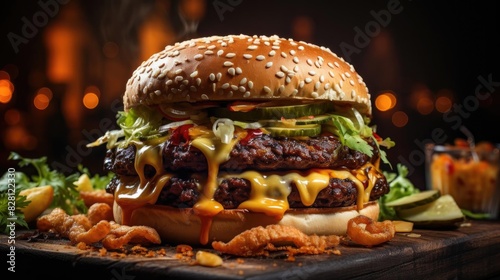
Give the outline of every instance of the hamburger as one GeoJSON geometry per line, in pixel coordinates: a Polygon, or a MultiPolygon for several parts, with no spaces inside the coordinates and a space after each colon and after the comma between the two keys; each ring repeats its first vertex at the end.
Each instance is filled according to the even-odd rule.
{"type": "Polygon", "coordinates": [[[383,149],[395,145],[390,139],[381,139],[370,124],[372,111],[369,91],[362,78],[351,65],[326,48],[300,41],[272,36],[229,35],[198,38],[176,43],[153,55],[136,69],[126,85],[123,99],[124,109],[116,115],[120,130],[109,131],[92,145],[107,144],[103,168],[116,174],[105,189],[114,195],[114,220],[124,225],[145,225],[156,229],[165,243],[204,244],[214,241],[228,241],[240,233],[253,227],[277,224],[293,226],[307,234],[346,234],[348,220],[361,214],[376,220],[379,214],[378,198],[389,192],[389,186],[380,168],[382,162],[388,163],[383,149]]]}

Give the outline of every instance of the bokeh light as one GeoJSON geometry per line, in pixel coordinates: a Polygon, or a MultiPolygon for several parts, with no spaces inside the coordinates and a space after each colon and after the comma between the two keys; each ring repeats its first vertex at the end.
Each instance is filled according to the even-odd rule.
{"type": "Polygon", "coordinates": [[[392,116],[392,122],[394,126],[399,127],[403,127],[407,125],[409,120],[408,116],[405,112],[401,111],[396,111],[392,116]]]}
{"type": "Polygon", "coordinates": [[[88,109],[93,109],[98,106],[99,101],[99,97],[95,93],[91,92],[87,93],[86,93],[83,98],[83,102],[84,106],[88,109]]]}
{"type": "Polygon", "coordinates": [[[35,107],[39,110],[44,110],[49,106],[50,102],[50,100],[48,96],[42,93],[37,93],[34,98],[33,103],[35,107]]]}
{"type": "Polygon", "coordinates": [[[21,120],[21,116],[20,112],[16,109],[10,109],[6,111],[4,115],[4,119],[7,125],[15,125],[19,124],[21,120]]]}
{"type": "Polygon", "coordinates": [[[447,89],[442,89],[437,92],[437,96],[435,103],[435,107],[438,112],[443,113],[447,112],[447,111],[451,110],[453,101],[453,93],[451,90],[447,89]]]}
{"type": "Polygon", "coordinates": [[[0,103],[8,103],[12,98],[12,97],[14,90],[14,85],[7,79],[0,79],[0,103]]]}
{"type": "Polygon", "coordinates": [[[394,94],[393,94],[389,92],[386,92],[381,94],[376,98],[375,103],[376,108],[380,111],[387,111],[393,108],[396,104],[397,100],[394,94]]]}

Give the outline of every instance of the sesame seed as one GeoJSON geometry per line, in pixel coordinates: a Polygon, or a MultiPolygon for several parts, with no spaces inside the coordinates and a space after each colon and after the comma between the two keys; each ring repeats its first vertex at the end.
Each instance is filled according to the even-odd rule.
{"type": "Polygon", "coordinates": [[[187,80],[183,80],[182,83],[184,85],[186,85],[190,82],[187,80]]]}
{"type": "Polygon", "coordinates": [[[201,97],[202,99],[207,100],[209,99],[208,95],[204,94],[202,94],[201,97]]]}
{"type": "Polygon", "coordinates": [[[291,94],[291,95],[295,96],[298,92],[298,90],[296,89],[294,89],[291,94]]]}
{"type": "Polygon", "coordinates": [[[250,92],[248,91],[246,91],[243,96],[244,97],[246,98],[250,96],[250,92]]]}
{"type": "Polygon", "coordinates": [[[227,53],[225,57],[228,58],[232,58],[236,56],[236,54],[234,53],[227,53]]]}
{"type": "Polygon", "coordinates": [[[294,50],[290,50],[289,54],[290,52],[290,55],[294,56],[296,53],[296,51],[294,50]]]}
{"type": "Polygon", "coordinates": [[[239,86],[239,88],[238,88],[240,92],[245,92],[246,90],[247,89],[243,86],[239,86]]]}
{"type": "Polygon", "coordinates": [[[246,48],[249,50],[254,50],[258,48],[258,46],[256,45],[250,45],[246,48]]]}
{"type": "Polygon", "coordinates": [[[311,70],[307,73],[310,75],[313,76],[317,73],[315,71],[311,70]]]}
{"type": "Polygon", "coordinates": [[[220,81],[222,77],[222,73],[218,72],[216,76],[218,82],[219,81],[220,81]]]}
{"type": "Polygon", "coordinates": [[[177,83],[183,80],[184,78],[181,76],[176,76],[175,79],[176,84],[177,83]]]}
{"type": "Polygon", "coordinates": [[[243,57],[246,59],[251,59],[252,57],[252,55],[250,54],[243,54],[243,57]]]}
{"type": "Polygon", "coordinates": [[[248,81],[248,84],[247,85],[249,89],[252,89],[254,84],[252,81],[248,81]]]}
{"type": "Polygon", "coordinates": [[[283,65],[279,68],[284,72],[288,72],[288,70],[286,66],[283,65]]]}
{"type": "Polygon", "coordinates": [[[273,50],[271,50],[268,55],[271,57],[272,57],[277,53],[273,50]]]}
{"type": "Polygon", "coordinates": [[[318,90],[320,86],[320,82],[319,81],[315,83],[314,90],[318,90]]]}
{"type": "Polygon", "coordinates": [[[279,48],[281,47],[274,45],[276,46],[272,46],[272,49],[275,50],[281,49],[279,48]]]}
{"type": "Polygon", "coordinates": [[[352,89],[351,94],[351,99],[355,99],[357,95],[354,89],[353,91],[352,89]]]}
{"type": "Polygon", "coordinates": [[[294,72],[298,72],[299,71],[299,67],[297,65],[295,66],[294,66],[293,70],[294,72]]]}
{"type": "Polygon", "coordinates": [[[201,82],[201,78],[196,78],[196,82],[197,86],[200,86],[201,82]]]}
{"type": "Polygon", "coordinates": [[[298,57],[294,57],[293,60],[294,63],[298,64],[299,62],[299,61],[298,57]]]}
{"type": "Polygon", "coordinates": [[[152,75],[155,79],[160,73],[160,69],[158,68],[154,70],[152,74],[152,75]]]}
{"type": "Polygon", "coordinates": [[[172,85],[173,81],[170,79],[168,79],[165,83],[166,86],[168,86],[172,85]]]}
{"type": "Polygon", "coordinates": [[[291,77],[289,76],[288,75],[285,79],[285,83],[287,84],[291,82],[291,77]]]}
{"type": "Polygon", "coordinates": [[[194,86],[190,86],[190,91],[195,92],[197,91],[197,88],[194,86]]]}
{"type": "Polygon", "coordinates": [[[227,95],[228,97],[232,97],[233,95],[233,91],[229,91],[227,95]]]}
{"type": "Polygon", "coordinates": [[[334,62],[334,64],[338,69],[340,67],[338,62],[334,62]]]}
{"type": "Polygon", "coordinates": [[[212,72],[209,76],[209,78],[211,81],[215,81],[215,76],[212,72]]]}
{"type": "Polygon", "coordinates": [[[283,52],[281,52],[281,56],[284,58],[287,58],[287,54],[283,52]]]}
{"type": "Polygon", "coordinates": [[[227,72],[231,75],[233,76],[237,73],[235,73],[235,69],[231,67],[232,68],[229,68],[227,72]]]}
{"type": "Polygon", "coordinates": [[[329,70],[329,74],[333,79],[334,77],[334,72],[330,71],[329,70]]]}
{"type": "Polygon", "coordinates": [[[320,56],[318,56],[317,58],[320,62],[321,60],[321,64],[324,60],[324,58],[320,56]]]}
{"type": "Polygon", "coordinates": [[[236,91],[237,89],[238,91],[238,86],[234,85],[229,86],[231,87],[231,89],[236,91]]]}
{"type": "Polygon", "coordinates": [[[208,50],[203,53],[206,55],[212,55],[214,52],[210,50],[208,50]]]}
{"type": "Polygon", "coordinates": [[[330,83],[326,83],[324,86],[324,89],[327,90],[330,88],[330,83]]]}
{"type": "Polygon", "coordinates": [[[309,66],[313,66],[313,64],[312,60],[308,59],[306,61],[309,66]]]}
{"type": "Polygon", "coordinates": [[[339,85],[340,84],[334,84],[334,88],[337,92],[341,92],[342,91],[339,85]]]}
{"type": "Polygon", "coordinates": [[[346,79],[345,74],[342,73],[341,75],[342,81],[345,81],[346,79]]]}
{"type": "Polygon", "coordinates": [[[240,85],[242,85],[246,83],[247,82],[247,78],[242,78],[240,81],[240,85]]]}
{"type": "Polygon", "coordinates": [[[313,98],[316,98],[320,95],[316,92],[312,92],[311,95],[313,98]]]}
{"type": "Polygon", "coordinates": [[[304,80],[306,84],[308,84],[312,82],[312,79],[308,77],[306,78],[304,79],[306,80],[304,80]]]}
{"type": "Polygon", "coordinates": [[[321,75],[319,79],[322,84],[325,80],[325,79],[323,75],[321,75]]]}
{"type": "Polygon", "coordinates": [[[229,88],[230,84],[229,86],[229,83],[224,83],[221,87],[222,89],[226,89],[229,88]]]}
{"type": "Polygon", "coordinates": [[[317,68],[321,68],[321,64],[322,65],[320,61],[315,61],[315,65],[317,68]]]}
{"type": "Polygon", "coordinates": [[[211,45],[207,47],[207,49],[211,50],[217,47],[215,45],[211,45]]]}
{"type": "Polygon", "coordinates": [[[263,89],[266,93],[271,94],[272,92],[270,88],[266,86],[264,86],[263,89]]]}
{"type": "Polygon", "coordinates": [[[161,93],[161,91],[159,90],[155,90],[154,93],[159,96],[161,93]]]}
{"type": "Polygon", "coordinates": [[[229,61],[226,61],[222,64],[226,67],[229,67],[234,65],[235,64],[229,61]]]}
{"type": "Polygon", "coordinates": [[[305,84],[305,82],[304,81],[300,81],[299,86],[299,88],[303,88],[305,84]]]}
{"type": "Polygon", "coordinates": [[[330,62],[327,63],[327,64],[330,68],[334,68],[334,65],[330,62]]]}
{"type": "Polygon", "coordinates": [[[202,45],[203,46],[198,46],[198,48],[199,50],[206,49],[206,46],[202,45]]]}
{"type": "Polygon", "coordinates": [[[339,85],[342,89],[343,85],[343,81],[339,81],[339,85]]]}
{"type": "Polygon", "coordinates": [[[276,76],[279,78],[283,78],[285,75],[283,72],[279,71],[276,73],[276,76]]]}
{"type": "Polygon", "coordinates": [[[225,52],[223,50],[219,50],[217,53],[218,56],[220,56],[225,52]]]}
{"type": "Polygon", "coordinates": [[[226,42],[222,42],[221,45],[222,47],[226,47],[227,45],[227,43],[226,42]]]}
{"type": "Polygon", "coordinates": [[[261,55],[258,55],[256,58],[256,60],[261,61],[265,59],[265,56],[261,55]]]}
{"type": "Polygon", "coordinates": [[[194,59],[199,61],[199,60],[203,59],[203,54],[196,54],[194,57],[194,59]]]}
{"type": "Polygon", "coordinates": [[[237,67],[235,72],[237,73],[235,74],[241,74],[242,73],[242,69],[239,67],[237,67]]]}
{"type": "Polygon", "coordinates": [[[196,77],[198,75],[198,71],[195,71],[191,73],[190,76],[192,78],[196,77]]]}
{"type": "Polygon", "coordinates": [[[173,57],[177,56],[181,53],[177,50],[175,50],[172,54],[173,57]]]}
{"type": "Polygon", "coordinates": [[[183,70],[181,69],[177,69],[174,73],[176,75],[180,75],[178,74],[182,73],[183,70]]]}
{"type": "Polygon", "coordinates": [[[355,84],[356,83],[352,80],[349,80],[349,82],[353,87],[355,84]]]}
{"type": "Polygon", "coordinates": [[[165,65],[165,63],[163,62],[157,66],[160,68],[163,68],[165,65]]]}
{"type": "Polygon", "coordinates": [[[266,68],[270,68],[273,64],[273,62],[267,62],[265,66],[266,68]]]}
{"type": "Polygon", "coordinates": [[[304,51],[304,46],[299,46],[298,49],[302,51],[303,49],[304,51]]]}
{"type": "Polygon", "coordinates": [[[278,93],[280,94],[284,91],[285,87],[284,85],[280,85],[280,87],[278,89],[278,93]]]}
{"type": "Polygon", "coordinates": [[[215,94],[216,90],[216,83],[212,83],[212,90],[215,94]]]}

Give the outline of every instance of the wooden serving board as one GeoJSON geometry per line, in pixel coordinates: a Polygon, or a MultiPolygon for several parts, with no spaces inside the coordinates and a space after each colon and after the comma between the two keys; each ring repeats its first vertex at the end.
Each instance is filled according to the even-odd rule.
{"type": "MultiPolygon", "coordinates": [[[[221,267],[205,267],[193,264],[175,257],[175,247],[167,245],[148,248],[152,250],[165,249],[166,254],[162,256],[148,257],[135,255],[117,256],[110,253],[100,256],[98,250],[80,250],[65,240],[41,240],[34,242],[17,239],[15,245],[16,276],[26,274],[56,278],[64,275],[65,279],[76,277],[80,279],[256,279],[425,279],[481,279],[500,278],[500,221],[471,221],[470,225],[451,230],[438,230],[416,229],[409,235],[405,233],[397,233],[394,239],[380,246],[369,248],[346,245],[338,245],[341,255],[329,255],[297,256],[295,262],[287,261],[285,253],[277,253],[269,257],[255,258],[239,258],[223,255],[224,263],[221,267]]],[[[0,248],[2,259],[11,251],[7,235],[0,235],[0,248]]],[[[210,252],[209,248],[194,248],[194,252],[202,249],[210,252]]],[[[6,262],[2,261],[5,270],[6,262]]]]}

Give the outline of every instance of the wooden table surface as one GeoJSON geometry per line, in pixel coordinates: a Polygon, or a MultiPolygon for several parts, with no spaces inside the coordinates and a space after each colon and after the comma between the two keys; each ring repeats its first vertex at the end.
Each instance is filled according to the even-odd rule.
{"type": "MultiPolygon", "coordinates": [[[[158,257],[130,256],[123,258],[113,256],[109,253],[105,256],[99,256],[97,251],[81,250],[69,244],[67,240],[50,240],[34,242],[17,239],[15,245],[16,277],[26,273],[55,278],[64,274],[66,278],[71,275],[98,279],[267,279],[486,279],[500,278],[500,221],[470,221],[470,225],[451,230],[438,230],[414,229],[413,235],[421,235],[416,237],[403,233],[397,233],[394,239],[380,246],[370,248],[342,245],[338,245],[341,255],[297,256],[294,262],[287,261],[283,253],[264,258],[239,258],[224,256],[223,266],[213,268],[196,265],[175,258],[175,247],[166,245],[153,247],[152,249],[164,248],[167,255],[158,257]]],[[[10,251],[7,235],[0,235],[0,249],[3,259],[10,251]]],[[[195,252],[201,248],[194,248],[195,252]]]]}

